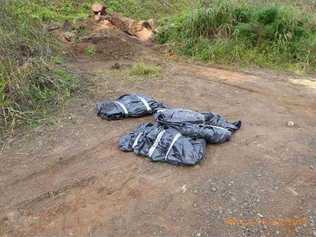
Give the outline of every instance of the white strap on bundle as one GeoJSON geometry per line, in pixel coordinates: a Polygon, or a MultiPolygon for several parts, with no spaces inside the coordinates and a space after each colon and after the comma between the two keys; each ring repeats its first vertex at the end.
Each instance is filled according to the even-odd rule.
{"type": "Polygon", "coordinates": [[[148,155],[150,157],[152,156],[160,141],[165,132],[165,130],[162,130],[158,135],[154,143],[149,150],[148,155]]]}
{"type": "Polygon", "coordinates": [[[156,113],[158,113],[166,111],[168,109],[160,109],[156,110],[156,113]]]}
{"type": "Polygon", "coordinates": [[[137,96],[142,102],[145,106],[148,112],[151,112],[152,110],[148,103],[143,97],[137,96]]]}
{"type": "Polygon", "coordinates": [[[120,106],[123,110],[125,115],[128,115],[128,111],[126,107],[125,107],[123,103],[122,105],[122,103],[118,101],[115,101],[113,102],[120,106]]]}
{"type": "Polygon", "coordinates": [[[166,160],[173,146],[176,142],[181,136],[181,134],[179,133],[177,133],[171,143],[167,152],[165,156],[165,160],[166,160]]]}
{"type": "Polygon", "coordinates": [[[210,125],[211,127],[221,129],[228,130],[225,128],[213,125],[210,125]]]}
{"type": "Polygon", "coordinates": [[[134,142],[132,146],[133,150],[137,145],[139,140],[142,134],[143,133],[139,133],[134,142]]]}

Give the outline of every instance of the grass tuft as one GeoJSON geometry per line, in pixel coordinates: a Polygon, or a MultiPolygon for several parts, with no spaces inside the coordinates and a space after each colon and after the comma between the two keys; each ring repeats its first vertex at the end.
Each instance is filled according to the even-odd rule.
{"type": "Polygon", "coordinates": [[[96,53],[96,47],[92,45],[93,46],[87,46],[89,47],[85,48],[84,52],[86,56],[93,57],[96,53]]]}
{"type": "Polygon", "coordinates": [[[156,76],[160,74],[161,70],[161,69],[159,66],[151,64],[146,64],[143,62],[138,62],[140,63],[136,63],[131,69],[129,74],[132,76],[156,76]]]}

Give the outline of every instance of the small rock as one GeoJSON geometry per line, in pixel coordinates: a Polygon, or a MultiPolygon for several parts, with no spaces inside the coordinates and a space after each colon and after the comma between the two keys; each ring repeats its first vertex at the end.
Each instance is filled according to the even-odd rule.
{"type": "Polygon", "coordinates": [[[100,14],[102,13],[99,13],[95,15],[94,18],[96,22],[100,22],[103,18],[104,17],[100,14]]]}
{"type": "Polygon", "coordinates": [[[201,233],[197,233],[196,235],[197,237],[201,237],[201,233]]]}
{"type": "Polygon", "coordinates": [[[211,190],[212,192],[216,192],[217,190],[217,188],[216,187],[212,187],[211,190]]]}
{"type": "Polygon", "coordinates": [[[261,218],[265,217],[260,213],[257,213],[257,215],[261,218]]]}
{"type": "Polygon", "coordinates": [[[196,208],[197,206],[196,202],[195,204],[194,202],[193,207],[196,208]]]}
{"type": "Polygon", "coordinates": [[[112,69],[116,69],[117,70],[121,68],[121,65],[118,63],[114,63],[111,67],[112,69]]]}
{"type": "Polygon", "coordinates": [[[181,188],[182,193],[185,193],[187,190],[187,186],[185,185],[184,184],[181,188]]]}
{"type": "Polygon", "coordinates": [[[295,125],[296,124],[292,121],[288,121],[287,126],[290,127],[294,127],[295,125]]]}
{"type": "Polygon", "coordinates": [[[281,232],[277,230],[276,233],[276,235],[279,235],[280,233],[281,232]]]}
{"type": "Polygon", "coordinates": [[[316,237],[316,230],[315,230],[312,232],[314,237],[316,237]]]}
{"type": "Polygon", "coordinates": [[[106,7],[103,5],[99,3],[95,3],[91,6],[91,10],[96,14],[106,15],[106,7]]]}
{"type": "Polygon", "coordinates": [[[65,32],[64,34],[64,38],[68,41],[70,42],[71,41],[74,39],[75,35],[73,32],[65,32]]]}
{"type": "Polygon", "coordinates": [[[69,32],[73,30],[74,28],[71,22],[67,20],[63,23],[63,31],[65,32],[69,32]]]}
{"type": "Polygon", "coordinates": [[[310,169],[312,169],[313,171],[314,167],[313,164],[312,166],[311,164],[310,169]]]}
{"type": "Polygon", "coordinates": [[[56,24],[51,24],[47,26],[47,30],[50,31],[54,31],[60,28],[60,25],[56,24]]]}

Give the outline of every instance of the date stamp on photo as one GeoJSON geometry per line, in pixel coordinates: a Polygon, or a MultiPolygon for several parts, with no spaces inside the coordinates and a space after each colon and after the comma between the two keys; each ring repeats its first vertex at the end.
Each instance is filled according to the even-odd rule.
{"type": "Polygon", "coordinates": [[[308,222],[307,218],[262,218],[258,219],[254,218],[245,219],[235,218],[228,218],[225,220],[225,224],[233,226],[253,226],[258,225],[277,226],[282,226],[293,227],[303,225],[308,223],[308,222]]]}

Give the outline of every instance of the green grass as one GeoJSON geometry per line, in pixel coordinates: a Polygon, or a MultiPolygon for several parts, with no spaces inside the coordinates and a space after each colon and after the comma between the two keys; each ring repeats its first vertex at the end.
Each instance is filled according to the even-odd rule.
{"type": "Polygon", "coordinates": [[[22,19],[26,16],[31,19],[41,22],[49,23],[52,22],[63,22],[67,20],[73,22],[79,21],[85,19],[89,16],[90,12],[91,4],[95,1],[89,0],[82,1],[68,0],[13,0],[17,17],[22,19]]]}
{"type": "Polygon", "coordinates": [[[305,14],[297,8],[275,4],[255,5],[245,2],[229,0],[223,0],[221,1],[214,1],[210,4],[199,5],[196,9],[187,11],[177,16],[165,20],[162,27],[159,32],[158,39],[160,43],[168,43],[179,53],[201,60],[213,62],[217,63],[247,65],[255,65],[273,68],[279,68],[299,72],[315,71],[316,67],[316,25],[313,13],[305,14]]]}
{"type": "Polygon", "coordinates": [[[86,56],[93,57],[96,53],[96,47],[94,46],[87,46],[89,47],[85,48],[84,52],[86,56]]]}
{"type": "Polygon", "coordinates": [[[67,20],[72,22],[76,22],[87,18],[91,13],[91,5],[95,2],[104,3],[108,8],[108,12],[119,12],[127,16],[137,19],[147,19],[154,18],[158,19],[163,16],[167,16],[179,12],[179,9],[183,9],[190,5],[191,0],[158,0],[154,1],[150,0],[98,0],[100,1],[90,0],[81,1],[73,0],[13,0],[16,8],[15,11],[22,20],[24,16],[43,22],[63,22],[67,20]]]}
{"type": "Polygon", "coordinates": [[[60,46],[56,41],[49,33],[45,31],[40,22],[28,17],[28,15],[23,15],[23,19],[18,17],[15,13],[16,6],[15,2],[9,1],[0,5],[0,105],[0,134],[3,134],[21,125],[30,125],[34,124],[45,116],[50,111],[63,104],[63,101],[75,90],[77,83],[77,79],[69,72],[57,64],[62,64],[62,57],[58,56],[60,46]]]}
{"type": "Polygon", "coordinates": [[[127,16],[132,17],[135,19],[144,20],[150,19],[152,18],[158,20],[162,17],[164,17],[176,14],[192,5],[193,0],[106,0],[105,3],[109,6],[109,10],[112,11],[120,12],[127,16]]]}
{"type": "Polygon", "coordinates": [[[131,68],[130,73],[129,71],[130,76],[156,76],[160,74],[161,70],[160,66],[155,65],[151,64],[146,64],[143,62],[138,62],[131,68]]]}

